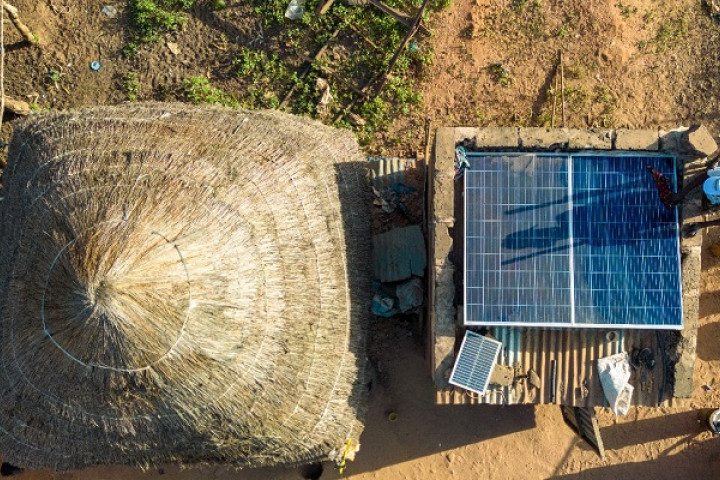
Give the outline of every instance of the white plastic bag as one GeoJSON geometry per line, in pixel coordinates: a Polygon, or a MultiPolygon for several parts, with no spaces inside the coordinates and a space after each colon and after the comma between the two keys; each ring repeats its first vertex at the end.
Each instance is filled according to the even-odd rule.
{"type": "Polygon", "coordinates": [[[613,412],[617,415],[626,415],[631,404],[634,387],[629,384],[631,373],[631,368],[628,358],[628,354],[625,352],[602,358],[597,360],[600,380],[605,395],[613,412]]]}
{"type": "Polygon", "coordinates": [[[285,12],[285,17],[291,20],[298,20],[302,18],[305,12],[305,6],[306,0],[291,0],[285,12]]]}

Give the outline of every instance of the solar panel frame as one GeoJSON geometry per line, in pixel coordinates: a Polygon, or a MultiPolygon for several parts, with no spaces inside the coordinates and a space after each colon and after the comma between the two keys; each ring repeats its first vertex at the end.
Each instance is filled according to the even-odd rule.
{"type": "MultiPolygon", "coordinates": [[[[653,305],[648,303],[638,306],[629,303],[621,307],[605,302],[604,308],[608,311],[616,311],[626,321],[616,322],[595,322],[577,321],[591,317],[585,315],[589,310],[587,305],[580,305],[586,308],[580,319],[577,318],[577,308],[575,304],[578,294],[575,288],[579,282],[574,278],[576,271],[575,261],[585,261],[583,254],[589,255],[592,259],[592,253],[575,252],[576,247],[580,250],[592,250],[592,248],[575,245],[574,235],[578,229],[573,225],[573,220],[576,215],[574,205],[575,198],[579,198],[579,203],[583,205],[583,199],[607,192],[613,192],[621,198],[626,194],[648,195],[647,189],[619,188],[625,185],[613,185],[610,177],[615,173],[621,180],[625,174],[637,174],[633,171],[625,170],[612,171],[608,170],[595,172],[603,175],[586,175],[587,178],[580,176],[573,168],[576,163],[581,167],[589,165],[594,166],[621,161],[646,161],[657,166],[663,165],[669,161],[671,165],[665,173],[669,175],[672,183],[677,184],[676,167],[677,157],[667,154],[617,153],[610,154],[595,152],[579,152],[575,153],[469,153],[468,158],[471,162],[471,170],[465,173],[464,211],[465,245],[463,256],[465,301],[464,302],[464,324],[471,326],[526,326],[572,328],[613,328],[654,329],[683,329],[682,290],[680,267],[679,217],[677,206],[671,210],[671,221],[665,218],[664,228],[671,229],[674,241],[674,251],[662,257],[658,255],[658,266],[664,263],[670,257],[674,257],[671,267],[672,271],[660,272],[667,275],[676,275],[676,278],[668,280],[670,276],[658,277],[670,282],[671,288],[664,290],[657,296],[661,301],[672,305],[672,321],[678,323],[654,323],[650,321],[629,323],[631,312],[638,318],[644,318],[643,314],[653,311],[653,305]],[[508,223],[506,217],[499,218],[503,206],[506,210],[505,215],[510,207],[517,207],[522,212],[522,204],[527,204],[527,210],[533,212],[538,209],[537,200],[546,200],[542,207],[552,209],[556,204],[560,210],[565,209],[567,218],[565,227],[569,232],[568,245],[560,245],[560,250],[565,248],[569,251],[564,255],[567,259],[567,272],[558,271],[552,274],[557,276],[550,279],[562,283],[564,279],[561,274],[569,275],[568,285],[571,291],[567,302],[558,302],[571,310],[571,318],[568,322],[566,314],[558,315],[559,308],[558,304],[547,304],[548,301],[556,301],[552,284],[547,288],[552,294],[539,299],[536,287],[538,271],[546,276],[547,270],[535,268],[533,272],[535,276],[535,284],[530,283],[530,288],[513,287],[509,289],[503,289],[503,278],[515,278],[517,272],[503,276],[501,267],[496,273],[492,269],[478,268],[478,257],[482,257],[482,262],[486,263],[497,262],[482,248],[477,249],[479,237],[486,245],[493,240],[493,235],[506,241],[513,236],[498,234],[494,230],[487,235],[485,224],[492,223],[493,205],[482,203],[482,215],[476,213],[475,222],[483,224],[479,233],[477,225],[469,225],[473,220],[467,205],[473,192],[469,192],[468,177],[473,174],[473,167],[478,160],[494,163],[483,174],[482,180],[488,180],[491,185],[495,182],[508,182],[504,192],[502,186],[497,189],[497,198],[491,199],[497,202],[499,227],[491,226],[490,231],[494,228],[504,228],[508,223]],[[510,183],[511,169],[518,167],[509,162],[504,165],[498,166],[504,159],[509,159],[516,162],[528,161],[538,163],[536,159],[551,160],[555,159],[556,165],[550,172],[532,170],[534,175],[522,176],[515,176],[514,180],[526,181],[530,177],[536,178],[538,183],[523,190],[510,183]],[[565,198],[540,198],[533,188],[538,188],[541,194],[548,184],[552,188],[558,186],[553,184],[553,176],[557,177],[559,173],[566,177],[566,184],[561,186],[565,191],[565,198]],[[502,293],[500,297],[487,294],[484,281],[493,282],[502,293]],[[485,305],[491,306],[500,306],[500,316],[495,319],[485,313],[485,305]],[[591,184],[583,185],[583,190],[573,189],[574,180],[580,182],[600,181],[593,192],[591,184]],[[520,296],[527,291],[533,291],[534,302],[520,302],[520,296]],[[472,281],[468,283],[468,271],[473,275],[472,281]],[[478,306],[483,308],[482,315],[478,315],[478,306]],[[468,261],[473,261],[473,268],[469,268],[468,261]],[[504,302],[509,295],[510,303],[504,302]],[[479,273],[486,277],[479,279],[479,273]],[[478,299],[483,294],[486,298],[478,299]],[[517,298],[515,305],[511,302],[517,298]],[[534,321],[526,321],[531,317],[534,321]],[[498,178],[491,177],[494,173],[498,178]],[[542,321],[535,321],[536,317],[542,321]],[[482,287],[479,291],[478,284],[482,287]]],[[[579,205],[578,210],[585,209],[597,215],[599,220],[616,229],[629,228],[611,218],[603,218],[615,212],[604,212],[601,201],[595,201],[596,208],[592,206],[592,202],[586,202],[591,206],[579,205]],[[602,205],[599,210],[596,205],[602,205]]],[[[608,298],[623,291],[622,286],[612,289],[609,285],[604,291],[608,298]]],[[[541,268],[559,270],[552,259],[541,268]]],[[[652,295],[642,290],[640,294],[642,299],[647,302],[652,295]]],[[[554,232],[552,228],[537,228],[533,225],[536,232],[554,232]]],[[[552,215],[544,214],[554,221],[545,223],[556,223],[556,211],[551,211],[552,215]]],[[[635,205],[631,204],[621,204],[621,208],[626,208],[632,212],[635,205]]],[[[581,224],[580,228],[593,228],[595,223],[588,221],[587,225],[581,224]]],[[[661,205],[656,192],[652,191],[653,198],[657,205],[661,205]]],[[[609,272],[608,278],[617,284],[618,278],[613,277],[614,272],[609,272]]],[[[531,241],[543,241],[542,234],[537,238],[533,233],[531,241]]],[[[558,234],[555,238],[548,238],[549,246],[557,241],[558,234]]],[[[641,169],[644,176],[650,178],[643,164],[641,169]]],[[[664,248],[671,243],[666,242],[660,244],[664,248]]],[[[596,290],[590,290],[591,295],[598,294],[596,290]]],[[[626,268],[625,280],[630,278],[626,268]]],[[[615,263],[620,262],[624,259],[617,257],[615,263]]],[[[645,261],[646,257],[639,256],[640,261],[645,261]]],[[[516,223],[521,224],[522,220],[515,219],[516,223]]],[[[606,315],[602,318],[617,318],[606,315]]],[[[521,234],[519,242],[524,241],[521,234]]],[[[484,184],[479,189],[486,189],[484,184]]],[[[603,231],[608,236],[607,228],[603,231]]],[[[638,241],[637,245],[645,245],[638,241]]],[[[650,211],[652,215],[658,213],[650,211]]],[[[550,237],[557,233],[550,233],[550,237]]],[[[557,230],[557,224],[553,228],[557,230]]],[[[595,238],[589,235],[589,239],[595,238]]],[[[559,256],[563,256],[561,251],[559,256]]]]}
{"type": "Polygon", "coordinates": [[[469,330],[467,330],[456,359],[450,378],[449,383],[481,395],[486,392],[496,362],[503,343],[469,330]],[[481,376],[477,377],[478,369],[481,376]]]}

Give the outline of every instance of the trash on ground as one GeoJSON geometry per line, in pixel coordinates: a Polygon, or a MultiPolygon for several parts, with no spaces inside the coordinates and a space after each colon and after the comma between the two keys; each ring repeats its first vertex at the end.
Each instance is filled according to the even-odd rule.
{"type": "Polygon", "coordinates": [[[302,18],[305,12],[305,0],[291,0],[285,12],[285,17],[291,20],[298,20],[302,18]]]}
{"type": "Polygon", "coordinates": [[[372,186],[375,197],[374,205],[381,207],[384,213],[391,213],[397,210],[401,211],[404,214],[411,220],[410,213],[405,205],[402,201],[401,196],[416,192],[416,189],[402,183],[394,183],[388,188],[381,191],[372,186]]]}
{"type": "Polygon", "coordinates": [[[598,359],[597,361],[601,386],[613,412],[617,415],[626,415],[631,404],[634,387],[628,383],[631,375],[631,367],[628,358],[627,352],[621,353],[598,359]]]}
{"type": "Polygon", "coordinates": [[[645,368],[649,370],[653,369],[656,363],[653,351],[649,348],[645,348],[643,349],[633,349],[631,353],[629,358],[631,363],[633,367],[638,368],[645,368]]]}
{"type": "Polygon", "coordinates": [[[95,71],[99,71],[101,68],[101,63],[98,61],[92,61],[90,65],[91,70],[95,71]]]}
{"type": "Polygon", "coordinates": [[[395,290],[398,301],[398,307],[402,313],[407,312],[422,305],[423,303],[424,292],[421,279],[417,277],[412,277],[412,278],[398,285],[395,290]]]}
{"type": "Polygon", "coordinates": [[[395,306],[395,302],[392,297],[378,293],[374,295],[372,303],[372,312],[374,315],[389,318],[399,313],[399,310],[395,306]]]}
{"type": "Polygon", "coordinates": [[[114,18],[117,14],[118,13],[116,8],[115,7],[110,5],[106,5],[101,10],[104,15],[109,18],[114,18]]]}
{"type": "Polygon", "coordinates": [[[470,167],[469,161],[467,159],[466,149],[462,146],[458,146],[455,150],[455,179],[460,178],[463,174],[465,169],[470,167]]]}
{"type": "Polygon", "coordinates": [[[170,52],[174,55],[179,55],[180,51],[178,44],[174,42],[167,42],[166,44],[170,52]]]}
{"type": "Polygon", "coordinates": [[[327,112],[329,106],[334,100],[331,92],[329,83],[326,79],[318,77],[316,81],[316,89],[321,92],[321,96],[320,100],[317,105],[317,110],[319,113],[323,113],[327,112]]]}
{"type": "Polygon", "coordinates": [[[528,382],[531,387],[539,389],[541,386],[541,381],[539,375],[532,369],[527,372],[527,376],[528,382]]]}

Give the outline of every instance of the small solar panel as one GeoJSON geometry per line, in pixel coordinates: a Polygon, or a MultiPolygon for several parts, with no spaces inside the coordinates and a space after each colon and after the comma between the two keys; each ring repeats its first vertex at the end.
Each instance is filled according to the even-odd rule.
{"type": "Polygon", "coordinates": [[[652,177],[646,167],[651,166],[668,177],[672,186],[676,186],[675,159],[670,156],[561,154],[471,154],[465,176],[465,323],[471,325],[501,325],[512,326],[682,328],[682,310],[678,213],[676,208],[667,208],[661,203],[652,177]]]}
{"type": "Polygon", "coordinates": [[[460,350],[449,381],[452,384],[483,395],[486,390],[502,344],[496,340],[488,338],[471,331],[466,331],[460,350]]]}

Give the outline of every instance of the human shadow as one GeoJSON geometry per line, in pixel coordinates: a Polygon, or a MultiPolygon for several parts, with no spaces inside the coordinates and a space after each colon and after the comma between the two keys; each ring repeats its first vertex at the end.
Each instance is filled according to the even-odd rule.
{"type": "Polygon", "coordinates": [[[503,261],[503,265],[519,262],[541,255],[545,255],[584,245],[595,247],[614,247],[634,244],[645,241],[669,238],[677,234],[677,228],[674,222],[674,213],[669,209],[648,211],[647,206],[653,197],[645,191],[632,191],[612,190],[596,193],[588,204],[577,203],[555,216],[553,226],[534,226],[509,233],[502,239],[502,247],[507,250],[527,251],[523,254],[503,261]],[[614,208],[615,205],[622,205],[621,211],[614,208]]]}

